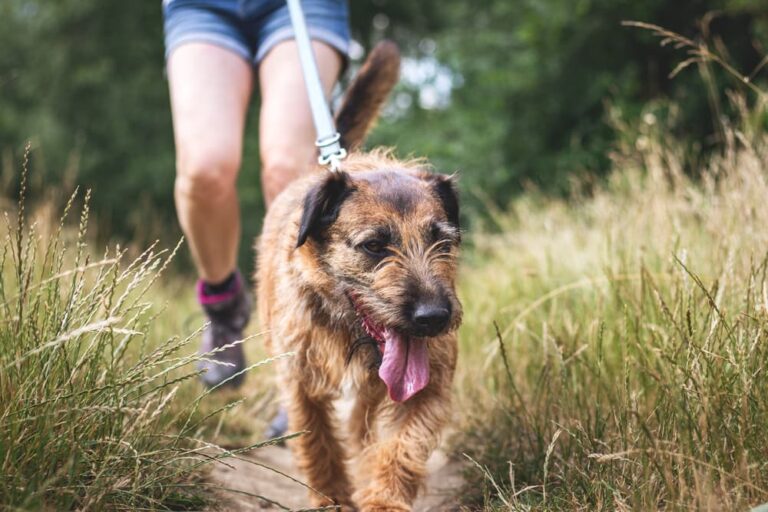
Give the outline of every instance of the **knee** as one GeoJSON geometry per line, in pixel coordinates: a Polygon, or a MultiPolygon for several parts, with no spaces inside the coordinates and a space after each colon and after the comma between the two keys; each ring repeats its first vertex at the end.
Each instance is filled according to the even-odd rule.
{"type": "Polygon", "coordinates": [[[265,197],[268,203],[276,196],[289,184],[294,180],[309,171],[312,157],[297,148],[294,151],[287,148],[278,148],[266,149],[261,153],[262,166],[261,179],[265,197]]]}
{"type": "Polygon", "coordinates": [[[177,161],[177,171],[175,183],[175,193],[189,199],[213,202],[227,198],[234,193],[237,175],[240,165],[240,158],[237,152],[229,152],[218,149],[210,149],[202,148],[180,152],[177,161]]]}

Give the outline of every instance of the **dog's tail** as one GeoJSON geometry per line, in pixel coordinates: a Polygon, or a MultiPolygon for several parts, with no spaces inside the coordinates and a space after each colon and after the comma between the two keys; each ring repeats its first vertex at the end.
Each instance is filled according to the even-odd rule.
{"type": "Polygon", "coordinates": [[[378,116],[380,110],[399,78],[400,56],[399,49],[395,43],[386,40],[377,44],[370,53],[348,90],[343,99],[342,104],[336,116],[337,129],[341,135],[341,143],[348,151],[352,151],[362,144],[378,116]]]}

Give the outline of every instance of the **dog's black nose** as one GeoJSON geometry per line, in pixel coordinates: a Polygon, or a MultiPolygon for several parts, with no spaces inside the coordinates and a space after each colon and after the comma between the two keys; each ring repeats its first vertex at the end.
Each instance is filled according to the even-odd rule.
{"type": "Polygon", "coordinates": [[[413,311],[412,320],[417,329],[419,334],[425,336],[433,336],[441,332],[447,325],[451,317],[450,303],[441,303],[428,302],[417,304],[413,311]]]}

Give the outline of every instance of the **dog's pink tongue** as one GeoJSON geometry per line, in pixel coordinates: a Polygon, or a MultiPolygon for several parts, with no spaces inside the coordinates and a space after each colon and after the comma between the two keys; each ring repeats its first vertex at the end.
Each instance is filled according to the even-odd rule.
{"type": "Polygon", "coordinates": [[[429,365],[426,341],[422,339],[405,339],[400,335],[387,328],[384,333],[385,342],[382,363],[379,369],[379,376],[387,386],[390,398],[395,401],[400,402],[407,400],[426,386],[429,380],[429,365]]]}

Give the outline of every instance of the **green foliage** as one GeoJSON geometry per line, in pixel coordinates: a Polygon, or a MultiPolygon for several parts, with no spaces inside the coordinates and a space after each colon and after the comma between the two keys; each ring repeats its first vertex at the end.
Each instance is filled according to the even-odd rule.
{"type": "Polygon", "coordinates": [[[32,174],[44,176],[46,185],[59,182],[64,171],[76,173],[76,181],[92,188],[97,199],[94,205],[105,228],[123,229],[141,225],[150,219],[141,217],[143,200],[157,206],[171,205],[173,176],[173,143],[166,85],[163,76],[162,33],[159,2],[86,2],[71,0],[56,2],[9,0],[0,6],[0,62],[0,140],[5,151],[13,150],[17,157],[25,140],[32,139],[40,150],[35,152],[32,174]]]}
{"type": "MultiPolygon", "coordinates": [[[[520,2],[489,2],[482,9],[469,1],[433,4],[431,9],[442,19],[440,29],[422,36],[436,38],[436,57],[461,75],[461,86],[455,90],[449,108],[438,111],[410,110],[405,118],[387,124],[377,133],[376,142],[393,143],[403,152],[426,153],[441,169],[461,169],[463,185],[502,206],[529,181],[548,191],[568,192],[573,175],[603,173],[609,169],[609,156],[618,133],[607,121],[607,107],[620,110],[627,118],[636,119],[648,100],[676,104],[680,111],[673,135],[690,142],[694,151],[716,147],[724,141],[714,138],[719,121],[706,97],[708,92],[694,66],[671,81],[667,76],[686,55],[668,47],[662,48],[650,34],[620,25],[623,20],[637,20],[657,24],[697,39],[706,36],[710,44],[726,41],[729,60],[745,73],[752,71],[765,54],[765,34],[768,18],[757,2],[694,1],[690,2],[611,0],[532,0],[520,2]],[[711,21],[705,21],[706,13],[718,11],[711,21]]],[[[724,103],[726,85],[738,87],[738,82],[719,70],[713,70],[714,89],[718,91],[717,102],[724,103]]],[[[469,206],[486,208],[470,198],[469,206]]]]}
{"type": "MultiPolygon", "coordinates": [[[[684,56],[660,45],[649,33],[620,25],[626,19],[655,23],[693,37],[706,37],[714,46],[722,38],[730,58],[746,74],[763,58],[768,18],[759,0],[699,0],[687,2],[612,0],[540,0],[484,2],[383,0],[375,2],[351,2],[353,33],[366,47],[382,36],[394,38],[413,62],[433,61],[448,70],[453,87],[449,102],[427,109],[418,99],[433,76],[403,84],[398,93],[400,101],[410,95],[411,102],[383,120],[371,143],[396,146],[401,154],[411,153],[430,157],[441,171],[461,171],[468,211],[485,210],[487,201],[503,206],[530,181],[547,190],[566,192],[573,174],[604,172],[617,134],[607,120],[607,105],[629,119],[636,118],[648,100],[679,105],[675,134],[689,140],[692,152],[721,145],[716,132],[715,108],[694,65],[671,82],[666,76],[684,56]],[[709,22],[700,22],[711,11],[718,12],[709,22]]],[[[32,165],[42,190],[53,184],[86,184],[94,190],[94,205],[102,233],[146,240],[160,236],[170,241],[178,236],[172,197],[174,154],[167,86],[164,77],[161,10],[160,1],[136,2],[81,0],[5,0],[0,7],[0,150],[4,156],[5,186],[14,184],[11,161],[18,160],[23,142],[31,138],[38,149],[32,165]]],[[[263,208],[258,177],[258,148],[255,107],[250,117],[239,190],[245,212],[243,260],[258,229],[263,208]]],[[[715,90],[737,82],[714,70],[715,90]]]]}

